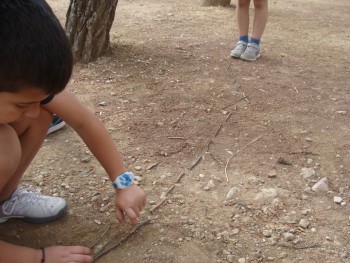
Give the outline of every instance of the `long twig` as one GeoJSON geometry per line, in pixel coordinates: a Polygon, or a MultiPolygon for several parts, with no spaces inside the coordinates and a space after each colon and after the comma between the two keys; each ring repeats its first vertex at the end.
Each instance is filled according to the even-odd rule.
{"type": "Polygon", "coordinates": [[[141,222],[125,237],[121,240],[115,244],[111,245],[111,246],[106,248],[100,252],[98,253],[94,256],[94,261],[96,261],[100,258],[125,242],[133,235],[143,226],[150,223],[151,221],[152,220],[148,220],[141,222]]]}
{"type": "Polygon", "coordinates": [[[150,213],[152,213],[160,207],[167,199],[165,198],[159,202],[154,206],[150,209],[150,213]]]}
{"type": "Polygon", "coordinates": [[[226,179],[228,182],[227,170],[228,164],[231,158],[235,156],[241,151],[251,144],[255,142],[261,138],[263,136],[259,136],[257,137],[245,145],[241,148],[239,149],[227,159],[226,165],[225,168],[225,173],[226,179]]]}
{"type": "Polygon", "coordinates": [[[193,170],[199,163],[202,159],[203,157],[204,156],[200,156],[190,167],[189,170],[193,170]]]}
{"type": "Polygon", "coordinates": [[[90,250],[91,249],[99,242],[100,242],[110,228],[110,225],[109,225],[99,239],[94,243],[90,246],[90,250]]]}
{"type": "MultiPolygon", "coordinates": [[[[181,179],[185,174],[184,172],[181,172],[179,176],[176,179],[174,183],[171,187],[172,188],[168,189],[164,196],[165,197],[175,188],[177,183],[179,183],[181,179]]],[[[150,213],[152,213],[156,210],[166,201],[167,201],[167,198],[165,198],[162,200],[153,207],[150,209],[150,213]]]]}
{"type": "Polygon", "coordinates": [[[286,248],[295,249],[302,249],[317,248],[321,246],[318,244],[313,244],[302,246],[294,246],[282,244],[280,244],[278,245],[286,248]]]}

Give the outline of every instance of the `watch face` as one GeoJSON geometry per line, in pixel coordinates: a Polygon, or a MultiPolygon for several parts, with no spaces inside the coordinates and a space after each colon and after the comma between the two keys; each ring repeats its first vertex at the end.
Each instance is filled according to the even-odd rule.
{"type": "Polygon", "coordinates": [[[133,180],[128,173],[126,173],[122,174],[122,175],[118,177],[118,181],[120,184],[120,186],[125,188],[126,187],[132,184],[133,182],[133,180]]]}

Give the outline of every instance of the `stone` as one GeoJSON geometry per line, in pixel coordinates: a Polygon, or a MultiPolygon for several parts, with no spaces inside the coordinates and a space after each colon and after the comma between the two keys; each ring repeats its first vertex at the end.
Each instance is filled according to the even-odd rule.
{"type": "Polygon", "coordinates": [[[339,204],[341,204],[343,200],[342,197],[336,196],[335,195],[333,199],[334,203],[339,204]]]}
{"type": "Polygon", "coordinates": [[[313,187],[312,185],[312,190],[314,191],[318,191],[327,192],[328,190],[328,179],[325,177],[324,177],[315,184],[314,185],[313,187]]]}
{"type": "Polygon", "coordinates": [[[284,239],[287,241],[293,241],[295,238],[294,234],[287,232],[283,234],[284,239]]]}
{"type": "Polygon", "coordinates": [[[226,200],[227,198],[228,200],[233,198],[240,190],[238,187],[232,187],[228,192],[226,196],[226,200]]]}
{"type": "Polygon", "coordinates": [[[259,200],[264,199],[264,200],[268,199],[272,199],[277,197],[278,195],[278,190],[274,188],[268,188],[266,189],[261,189],[260,193],[257,194],[254,199],[257,200],[259,200]]]}
{"type": "Polygon", "coordinates": [[[311,177],[315,176],[316,173],[313,168],[308,168],[304,167],[303,169],[302,167],[300,174],[304,177],[302,178],[307,179],[311,177]]]}
{"type": "Polygon", "coordinates": [[[305,229],[306,229],[310,226],[310,222],[306,219],[301,219],[299,222],[299,226],[300,226],[305,229]]]}

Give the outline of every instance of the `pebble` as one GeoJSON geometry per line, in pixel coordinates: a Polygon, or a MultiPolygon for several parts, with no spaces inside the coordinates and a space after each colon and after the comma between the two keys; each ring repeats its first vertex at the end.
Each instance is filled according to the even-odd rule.
{"type": "Polygon", "coordinates": [[[268,172],[267,176],[270,178],[274,178],[278,175],[277,174],[276,170],[272,170],[268,172]]]}
{"type": "Polygon", "coordinates": [[[99,225],[101,225],[101,221],[97,220],[94,220],[95,223],[99,225]]]}
{"type": "Polygon", "coordinates": [[[82,158],[81,161],[81,162],[86,163],[90,162],[91,158],[91,156],[86,156],[82,158]]]}
{"type": "Polygon", "coordinates": [[[283,236],[286,241],[293,241],[295,238],[294,234],[287,232],[288,233],[284,233],[283,236]]]}
{"type": "Polygon", "coordinates": [[[260,193],[257,194],[254,199],[256,200],[267,199],[272,199],[277,197],[278,195],[278,190],[274,188],[269,188],[265,189],[261,189],[260,193]]]}
{"type": "Polygon", "coordinates": [[[239,188],[237,187],[232,187],[228,192],[226,196],[226,199],[231,199],[239,192],[239,188]]]}
{"type": "Polygon", "coordinates": [[[238,261],[238,263],[245,263],[246,261],[246,259],[244,258],[239,258],[238,261]]]}
{"type": "Polygon", "coordinates": [[[233,263],[234,261],[234,256],[232,255],[227,255],[227,260],[229,263],[233,263]]]}
{"type": "Polygon", "coordinates": [[[208,191],[214,187],[215,185],[213,180],[209,180],[209,181],[205,187],[204,188],[205,191],[208,191]]]}
{"type": "Polygon", "coordinates": [[[341,204],[343,200],[342,197],[336,196],[335,195],[333,199],[334,203],[339,204],[341,204]]]}
{"type": "Polygon", "coordinates": [[[302,168],[300,173],[303,177],[305,179],[309,178],[315,175],[316,173],[314,169],[312,168],[304,168],[306,167],[302,168]]]}
{"type": "Polygon", "coordinates": [[[136,166],[134,167],[136,171],[141,171],[142,169],[142,167],[140,166],[136,166]]]}
{"type": "Polygon", "coordinates": [[[264,230],[263,232],[263,236],[266,237],[271,237],[272,235],[272,231],[270,230],[264,230]]]}
{"type": "Polygon", "coordinates": [[[107,106],[108,104],[109,103],[102,101],[104,102],[100,102],[99,105],[100,106],[107,106]]]}
{"type": "Polygon", "coordinates": [[[315,191],[320,191],[327,192],[328,190],[328,179],[325,177],[324,177],[315,184],[314,185],[313,187],[312,185],[312,190],[315,191]]]}
{"type": "Polygon", "coordinates": [[[300,225],[303,229],[307,229],[310,225],[310,222],[306,219],[301,219],[299,223],[299,227],[300,225]]]}

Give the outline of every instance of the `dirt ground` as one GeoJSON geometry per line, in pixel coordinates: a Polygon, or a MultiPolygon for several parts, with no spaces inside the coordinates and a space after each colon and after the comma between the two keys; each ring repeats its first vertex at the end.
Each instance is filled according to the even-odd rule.
{"type": "MultiPolygon", "coordinates": [[[[135,233],[131,226],[121,227],[114,216],[112,188],[105,172],[71,128],[67,127],[47,137],[42,149],[27,172],[22,184],[26,187],[41,189],[43,193],[67,198],[70,210],[64,219],[45,225],[31,225],[14,219],[0,226],[1,239],[18,244],[34,247],[48,246],[57,244],[93,246],[94,254],[115,243],[116,247],[96,262],[143,262],[182,263],[247,262],[280,262],[331,263],[350,262],[350,67],[350,4],[348,0],[270,1],[268,24],[262,40],[262,57],[255,63],[232,59],[228,56],[237,39],[235,8],[202,7],[199,1],[123,0],[119,3],[111,35],[112,48],[111,54],[87,65],[77,64],[69,88],[103,120],[116,142],[130,170],[139,176],[138,181],[148,195],[148,203],[140,219],[143,223],[135,233]],[[329,191],[314,191],[310,188],[324,176],[328,179],[329,191]]],[[[69,0],[50,0],[53,9],[63,23],[69,0]]]]}

